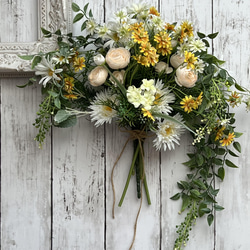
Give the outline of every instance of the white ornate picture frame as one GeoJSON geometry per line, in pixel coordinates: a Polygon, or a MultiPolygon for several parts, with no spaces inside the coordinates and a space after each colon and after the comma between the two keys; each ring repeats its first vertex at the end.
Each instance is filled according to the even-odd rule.
{"type": "Polygon", "coordinates": [[[54,32],[59,29],[65,34],[71,32],[72,28],[71,19],[72,21],[72,11],[71,6],[72,0],[38,0],[38,29],[39,31],[38,36],[38,40],[34,42],[22,43],[23,42],[9,43],[0,43],[0,77],[11,77],[15,76],[20,77],[26,77],[30,76],[34,74],[30,67],[30,61],[26,61],[21,59],[18,55],[24,55],[35,54],[41,51],[46,51],[50,50],[54,47],[56,43],[55,38],[46,39],[42,37],[41,27],[47,30],[54,32]]]}

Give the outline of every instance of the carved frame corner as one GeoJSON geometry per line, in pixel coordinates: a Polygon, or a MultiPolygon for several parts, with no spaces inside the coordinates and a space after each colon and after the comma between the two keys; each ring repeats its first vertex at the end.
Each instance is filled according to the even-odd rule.
{"type": "Polygon", "coordinates": [[[56,47],[56,42],[55,38],[49,39],[44,39],[41,31],[41,27],[42,27],[53,32],[59,29],[65,34],[72,31],[72,13],[71,6],[72,0],[38,0],[38,30],[41,32],[38,32],[38,40],[34,42],[22,43],[0,43],[0,77],[30,77],[33,73],[30,66],[30,61],[27,61],[20,58],[19,55],[25,55],[36,54],[42,51],[46,52],[56,47]]]}

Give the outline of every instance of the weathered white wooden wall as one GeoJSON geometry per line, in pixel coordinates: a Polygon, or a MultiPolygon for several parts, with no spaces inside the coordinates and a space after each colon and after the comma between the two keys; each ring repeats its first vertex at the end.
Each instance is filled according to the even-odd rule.
{"type": "MultiPolygon", "coordinates": [[[[134,222],[139,205],[135,197],[135,184],[131,182],[123,206],[115,209],[115,220],[111,217],[112,201],[112,190],[110,181],[111,169],[127,137],[114,126],[110,125],[96,129],[89,121],[82,119],[76,127],[68,129],[53,129],[48,137],[43,149],[39,149],[33,139],[37,132],[32,125],[41,98],[39,85],[24,89],[15,88],[27,80],[22,78],[0,79],[1,107],[1,246],[3,250],[48,250],[81,250],[96,249],[119,250],[128,249],[132,239],[134,222]]],[[[249,76],[250,54],[250,2],[246,0],[151,0],[150,3],[158,8],[166,21],[171,22],[187,19],[193,22],[196,29],[207,34],[217,31],[221,32],[213,44],[214,54],[227,61],[226,66],[235,78],[244,86],[250,88],[249,76]]],[[[221,189],[219,201],[226,209],[215,216],[215,223],[208,228],[205,218],[197,223],[197,227],[191,232],[187,250],[250,250],[249,226],[250,222],[250,158],[249,154],[250,138],[250,115],[239,109],[238,115],[238,130],[245,134],[240,141],[242,145],[242,156],[234,162],[242,167],[238,169],[227,169],[225,182],[218,184],[221,189]]],[[[186,160],[186,153],[191,149],[189,138],[184,136],[180,147],[170,152],[155,152],[150,141],[146,143],[146,170],[153,205],[148,206],[145,199],[139,219],[136,239],[134,249],[153,250],[172,250],[175,238],[175,225],[182,221],[183,217],[177,214],[181,204],[168,199],[177,191],[176,182],[186,176],[186,168],[180,164],[186,160]]],[[[0,0],[0,42],[24,42],[37,40],[36,16],[36,0],[0,0]]],[[[132,3],[139,3],[139,0],[91,0],[90,5],[94,14],[100,22],[109,18],[116,9],[132,3]]],[[[114,176],[117,200],[122,191],[131,158],[131,147],[128,146],[117,166],[114,176]]],[[[86,4],[88,0],[76,0],[81,7],[86,4]]],[[[77,26],[73,32],[79,32],[77,26]]]]}

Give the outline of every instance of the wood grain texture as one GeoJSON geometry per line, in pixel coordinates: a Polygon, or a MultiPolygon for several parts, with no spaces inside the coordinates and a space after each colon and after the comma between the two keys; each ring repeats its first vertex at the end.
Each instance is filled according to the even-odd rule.
{"type": "MultiPolygon", "coordinates": [[[[115,218],[112,218],[112,209],[113,195],[111,183],[111,170],[129,136],[126,132],[119,130],[115,124],[107,125],[97,128],[88,120],[83,117],[75,127],[66,129],[53,128],[52,132],[48,137],[43,149],[39,150],[33,139],[37,130],[32,126],[40,99],[40,86],[18,89],[15,85],[24,83],[25,79],[9,78],[11,79],[0,79],[1,89],[1,248],[9,250],[45,249],[56,250],[127,250],[132,242],[134,225],[140,202],[136,196],[135,176],[132,177],[122,208],[117,206],[122,193],[132,159],[133,143],[129,142],[114,171],[114,180],[116,195],[115,218]]],[[[181,163],[187,160],[186,152],[192,152],[191,138],[185,134],[181,139],[181,145],[174,150],[158,152],[152,147],[152,137],[145,140],[145,168],[152,204],[148,206],[144,192],[141,212],[138,221],[136,238],[133,249],[154,250],[172,250],[176,235],[175,225],[183,221],[184,215],[178,215],[181,205],[180,201],[173,201],[169,198],[178,191],[176,183],[186,177],[187,169],[181,163]]],[[[150,4],[156,6],[167,22],[189,20],[193,22],[196,30],[208,34],[219,30],[219,37],[213,41],[214,54],[226,62],[225,66],[234,77],[244,86],[250,88],[249,80],[250,49],[249,45],[250,3],[242,0],[236,1],[231,0],[209,1],[192,0],[162,1],[152,0],[150,4]]],[[[227,168],[224,182],[217,182],[216,185],[221,188],[218,198],[219,204],[225,207],[224,211],[215,214],[215,221],[211,228],[207,226],[206,218],[200,220],[190,233],[190,240],[185,250],[245,250],[250,248],[249,235],[250,214],[249,171],[250,160],[248,150],[250,135],[249,125],[250,117],[242,108],[237,111],[237,131],[245,133],[240,140],[242,147],[242,155],[232,160],[241,167],[237,169],[227,168]]],[[[31,13],[36,7],[36,1],[28,0],[19,2],[3,0],[1,4],[0,42],[24,42],[37,40],[37,26],[30,25],[31,20],[38,19],[31,13]]],[[[89,5],[98,22],[108,21],[117,9],[142,1],[108,0],[90,1],[89,5]]],[[[80,25],[76,24],[73,30],[74,34],[80,34],[80,25]]],[[[82,8],[88,0],[76,0],[82,8]]]]}
{"type": "Polygon", "coordinates": [[[31,249],[49,249],[51,236],[51,204],[50,153],[50,137],[42,150],[39,150],[34,139],[36,131],[32,124],[35,118],[36,110],[41,99],[40,92],[40,88],[31,88],[23,90],[17,88],[16,84],[23,84],[25,80],[14,79],[1,80],[1,237],[2,235],[1,244],[4,249],[18,249],[22,250],[31,249]]]}

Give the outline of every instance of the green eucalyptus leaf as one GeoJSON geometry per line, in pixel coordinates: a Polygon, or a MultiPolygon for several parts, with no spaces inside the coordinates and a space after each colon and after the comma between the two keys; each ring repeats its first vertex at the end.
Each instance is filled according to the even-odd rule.
{"type": "Polygon", "coordinates": [[[190,190],[190,193],[192,197],[196,199],[200,199],[201,198],[200,194],[201,195],[199,191],[195,189],[191,189],[193,190],[190,190]]]}
{"type": "Polygon", "coordinates": [[[205,208],[201,208],[201,211],[208,214],[209,213],[211,212],[211,209],[206,207],[205,208]]]}
{"type": "Polygon", "coordinates": [[[209,191],[212,195],[216,196],[218,194],[219,190],[220,189],[215,189],[211,186],[209,187],[209,191]]]}
{"type": "Polygon", "coordinates": [[[201,154],[197,154],[196,157],[196,163],[199,165],[197,166],[202,166],[204,162],[204,158],[201,154]]]}
{"type": "Polygon", "coordinates": [[[244,133],[234,132],[235,138],[238,138],[243,135],[243,134],[244,133]]]}
{"type": "Polygon", "coordinates": [[[212,222],[213,224],[214,218],[213,214],[209,214],[207,217],[207,221],[209,226],[211,226],[212,222]]]}
{"type": "Polygon", "coordinates": [[[18,57],[24,60],[32,60],[35,55],[19,55],[18,57]]]}
{"type": "Polygon", "coordinates": [[[59,96],[59,94],[55,92],[51,91],[48,91],[48,92],[51,96],[55,98],[59,96]]]}
{"type": "Polygon", "coordinates": [[[83,22],[81,26],[81,31],[85,30],[87,25],[87,20],[83,22]]]}
{"type": "Polygon", "coordinates": [[[238,166],[237,166],[232,162],[229,160],[227,158],[225,162],[228,167],[234,168],[238,168],[238,166]]]}
{"type": "Polygon", "coordinates": [[[222,165],[223,165],[223,160],[219,158],[214,158],[213,161],[214,164],[219,166],[222,165]]]}
{"type": "Polygon", "coordinates": [[[218,176],[223,182],[225,175],[225,171],[224,167],[220,167],[218,170],[218,176]]]}
{"type": "Polygon", "coordinates": [[[57,125],[57,127],[64,128],[66,128],[71,127],[76,125],[77,121],[77,120],[76,116],[71,116],[66,120],[62,121],[61,123],[57,125]]]}
{"type": "Polygon", "coordinates": [[[179,193],[178,193],[173,196],[169,198],[173,200],[178,200],[181,196],[181,194],[179,193]]]}
{"type": "Polygon", "coordinates": [[[210,46],[209,42],[205,39],[203,39],[201,40],[205,43],[206,47],[210,47],[210,46]]]}
{"type": "Polygon", "coordinates": [[[215,204],[214,207],[215,210],[218,211],[224,210],[224,207],[223,207],[219,205],[215,204]]]}
{"type": "Polygon", "coordinates": [[[222,69],[219,71],[219,76],[224,79],[226,79],[227,75],[227,74],[226,70],[222,69]]]}
{"type": "Polygon", "coordinates": [[[198,215],[201,217],[206,213],[202,210],[207,208],[207,205],[206,204],[202,202],[199,206],[198,211],[198,215]]]}
{"type": "Polygon", "coordinates": [[[82,19],[84,16],[82,13],[79,13],[74,17],[73,22],[74,23],[75,23],[82,19]]]}
{"type": "Polygon", "coordinates": [[[182,203],[181,212],[182,212],[188,207],[191,202],[192,201],[190,197],[184,193],[182,195],[182,203]]]}
{"type": "Polygon", "coordinates": [[[55,98],[54,102],[55,106],[59,109],[61,108],[61,103],[59,98],[57,98],[59,97],[55,98]]]}
{"type": "Polygon", "coordinates": [[[207,36],[211,39],[217,38],[215,37],[220,33],[218,32],[210,34],[207,36]]]}
{"type": "Polygon", "coordinates": [[[85,14],[88,8],[89,3],[87,3],[84,7],[83,11],[84,9],[84,12],[85,14]]]}
{"type": "Polygon", "coordinates": [[[55,34],[60,36],[61,34],[61,30],[59,28],[55,33],[55,34]]]}
{"type": "Polygon", "coordinates": [[[47,36],[51,35],[51,32],[43,28],[41,28],[42,33],[47,37],[47,36]]]}
{"type": "Polygon", "coordinates": [[[59,124],[60,123],[66,120],[70,117],[70,114],[65,110],[59,110],[56,114],[54,118],[54,121],[59,124]]]}
{"type": "Polygon", "coordinates": [[[240,157],[233,152],[234,151],[229,150],[228,149],[229,154],[234,157],[240,157]]]}
{"type": "Polygon", "coordinates": [[[213,151],[218,155],[224,155],[226,152],[227,151],[223,148],[217,148],[213,151]]]}
{"type": "Polygon", "coordinates": [[[182,185],[184,189],[188,190],[190,188],[190,184],[186,181],[180,181],[180,182],[182,185]]]}
{"type": "Polygon", "coordinates": [[[75,13],[76,12],[80,11],[80,7],[75,3],[72,3],[72,9],[75,13]]]}
{"type": "Polygon", "coordinates": [[[90,10],[89,13],[89,17],[93,17],[92,10],[90,10]]]}
{"type": "Polygon", "coordinates": [[[194,179],[192,182],[197,186],[204,190],[206,189],[206,185],[200,180],[198,179],[194,179]]]}
{"type": "Polygon", "coordinates": [[[201,39],[206,37],[207,36],[203,33],[199,32],[197,32],[198,37],[201,38],[201,39]]]}
{"type": "Polygon", "coordinates": [[[235,88],[240,91],[242,92],[246,92],[245,88],[244,90],[243,87],[242,88],[239,84],[235,83],[235,88]]]}
{"type": "Polygon", "coordinates": [[[34,69],[37,64],[41,62],[42,58],[41,56],[36,55],[33,59],[32,61],[31,68],[34,69]]]}

